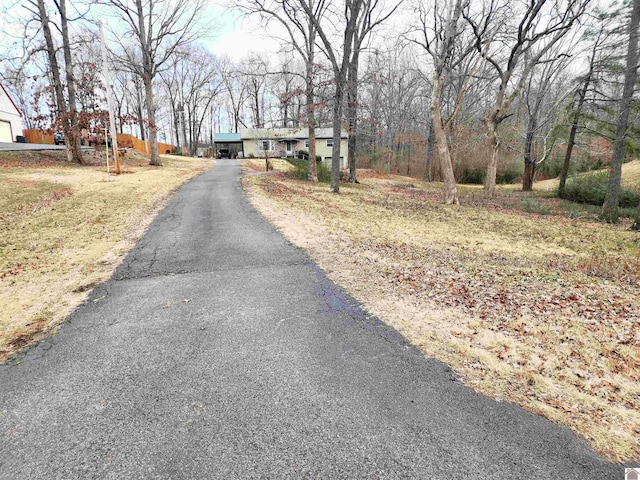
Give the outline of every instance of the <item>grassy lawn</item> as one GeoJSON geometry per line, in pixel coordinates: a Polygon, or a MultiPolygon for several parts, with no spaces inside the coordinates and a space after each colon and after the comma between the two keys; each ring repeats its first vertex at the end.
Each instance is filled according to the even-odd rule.
{"type": "MultiPolygon", "coordinates": [[[[623,185],[635,189],[640,190],[640,160],[634,160],[634,161],[626,163],[622,165],[622,171],[623,185]]],[[[540,181],[533,184],[535,189],[548,191],[553,190],[557,190],[559,183],[558,179],[551,179],[549,180],[540,181]]]]}
{"type": "Polygon", "coordinates": [[[23,346],[49,333],[84,300],[94,285],[107,279],[124,256],[132,247],[173,191],[188,179],[212,166],[211,160],[163,156],[164,167],[148,167],[148,158],[131,152],[124,160],[123,175],[107,177],[102,153],[91,152],[86,155],[93,165],[80,167],[64,162],[64,152],[1,153],[0,161],[0,361],[23,346]]]}
{"type": "MultiPolygon", "coordinates": [[[[245,167],[253,171],[266,171],[266,164],[265,159],[257,159],[247,159],[243,161],[245,167]]],[[[285,160],[277,158],[272,158],[274,159],[270,159],[274,167],[274,171],[285,172],[293,170],[292,164],[285,160]]]]}
{"type": "Polygon", "coordinates": [[[294,243],[306,249],[334,281],[344,287],[371,312],[393,326],[428,355],[449,364],[469,386],[497,399],[513,402],[571,428],[586,438],[597,452],[613,460],[640,458],[640,234],[627,230],[628,224],[613,226],[582,219],[592,216],[587,208],[579,215],[567,215],[563,202],[504,188],[496,199],[484,200],[480,188],[461,187],[462,207],[440,205],[440,185],[421,182],[411,178],[360,171],[360,185],[342,185],[340,195],[330,194],[326,185],[293,180],[285,175],[244,175],[243,184],[254,205],[294,243]],[[545,215],[530,211],[526,202],[537,202],[545,215]]]}

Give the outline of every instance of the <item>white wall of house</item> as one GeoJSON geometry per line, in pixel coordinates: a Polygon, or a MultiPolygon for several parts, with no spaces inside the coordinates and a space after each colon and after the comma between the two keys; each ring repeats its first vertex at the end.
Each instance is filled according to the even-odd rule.
{"type": "MultiPolygon", "coordinates": [[[[262,159],[265,155],[263,145],[267,140],[244,139],[243,142],[244,154],[245,158],[253,157],[262,159]]],[[[323,139],[316,139],[316,155],[320,156],[323,162],[330,167],[331,163],[332,149],[332,139],[321,138],[323,139]]],[[[270,155],[286,155],[286,145],[285,141],[276,142],[272,140],[269,146],[271,149],[270,155]]],[[[341,144],[341,168],[347,168],[347,139],[342,139],[341,144]]],[[[308,153],[308,141],[304,140],[293,141],[291,146],[294,153],[300,150],[306,150],[308,153]]]]}
{"type": "Polygon", "coordinates": [[[7,94],[0,85],[0,142],[15,142],[16,136],[23,135],[23,130],[22,119],[20,114],[7,94]]]}

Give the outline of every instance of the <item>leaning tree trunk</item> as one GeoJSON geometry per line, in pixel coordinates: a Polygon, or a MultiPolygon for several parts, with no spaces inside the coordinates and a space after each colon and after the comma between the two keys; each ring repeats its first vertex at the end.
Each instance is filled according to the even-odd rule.
{"type": "Polygon", "coordinates": [[[580,117],[590,83],[594,68],[594,64],[595,54],[591,57],[590,68],[579,94],[578,102],[573,113],[573,117],[564,160],[563,163],[559,180],[558,197],[563,198],[565,194],[566,183],[568,176],[569,168],[576,137],[580,117]]]}
{"type": "Polygon", "coordinates": [[[621,183],[621,171],[629,120],[629,116],[637,73],[638,64],[638,27],[640,23],[640,0],[634,0],[629,26],[629,41],[626,62],[626,71],[622,97],[620,101],[620,114],[617,125],[614,149],[613,155],[609,170],[609,184],[603,207],[602,216],[608,222],[617,222],[619,218],[619,191],[621,183]]]}
{"type": "Polygon", "coordinates": [[[80,127],[78,120],[76,105],[75,82],[73,76],[73,69],[69,36],[68,29],[68,22],[66,14],[66,0],[60,0],[58,5],[61,19],[61,26],[63,42],[63,48],[65,63],[65,68],[69,109],[69,114],[68,119],[71,123],[66,130],[70,135],[65,134],[65,138],[68,148],[71,152],[72,161],[81,165],[85,164],[82,153],[80,141],[80,127]]]}
{"type": "Polygon", "coordinates": [[[559,179],[558,197],[564,198],[569,169],[577,132],[577,125],[581,114],[578,108],[574,113],[565,155],[563,162],[559,179]]]}
{"type": "Polygon", "coordinates": [[[532,191],[533,187],[533,180],[535,173],[535,158],[533,152],[533,146],[534,134],[536,127],[535,117],[532,117],[528,125],[524,149],[524,169],[522,183],[522,187],[523,191],[532,191]]]}
{"type": "Polygon", "coordinates": [[[443,200],[445,204],[459,204],[456,183],[452,165],[452,161],[445,128],[442,119],[440,99],[441,95],[442,81],[441,77],[435,77],[434,82],[431,106],[432,114],[432,121],[436,148],[439,156],[443,180],[443,200]]]}
{"type": "Polygon", "coordinates": [[[150,73],[145,73],[143,80],[145,87],[145,94],[147,106],[149,132],[150,152],[150,165],[157,166],[162,166],[158,151],[157,132],[157,127],[155,117],[155,106],[152,87],[152,79],[150,73]]]}

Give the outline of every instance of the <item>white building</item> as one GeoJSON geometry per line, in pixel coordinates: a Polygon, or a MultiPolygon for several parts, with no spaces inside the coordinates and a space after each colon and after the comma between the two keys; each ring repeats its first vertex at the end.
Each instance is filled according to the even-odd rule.
{"type": "Polygon", "coordinates": [[[17,136],[23,136],[23,131],[22,117],[19,110],[2,84],[0,84],[0,142],[15,142],[17,136]]]}

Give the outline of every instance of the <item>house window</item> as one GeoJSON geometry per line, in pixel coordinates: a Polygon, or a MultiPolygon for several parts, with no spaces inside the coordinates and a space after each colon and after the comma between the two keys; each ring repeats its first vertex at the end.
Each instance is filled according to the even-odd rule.
{"type": "Polygon", "coordinates": [[[327,139],[326,142],[326,146],[329,147],[333,147],[333,139],[327,139]]]}
{"type": "Polygon", "coordinates": [[[262,140],[258,141],[258,147],[259,151],[264,151],[262,152],[268,151],[272,151],[274,150],[273,145],[273,141],[271,140],[262,140]]]}
{"type": "Polygon", "coordinates": [[[309,147],[309,140],[305,140],[305,141],[304,145],[307,150],[309,147]]]}

